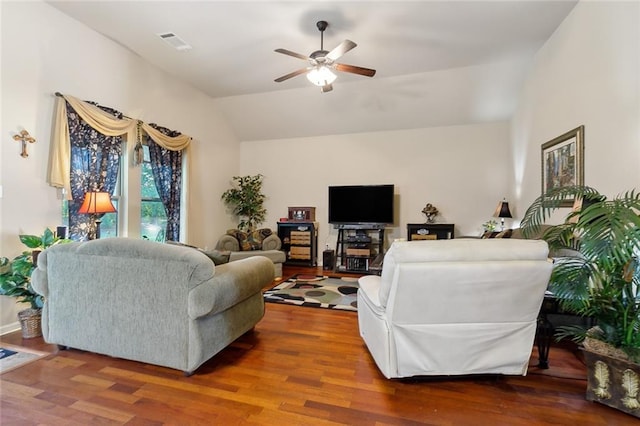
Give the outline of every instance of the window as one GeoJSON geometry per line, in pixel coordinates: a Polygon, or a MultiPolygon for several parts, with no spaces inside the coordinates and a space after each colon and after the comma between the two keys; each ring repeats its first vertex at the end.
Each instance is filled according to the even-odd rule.
{"type": "Polygon", "coordinates": [[[167,217],[166,212],[159,194],[157,190],[151,167],[149,149],[147,145],[143,143],[143,162],[141,165],[141,205],[140,226],[142,238],[161,242],[165,242],[165,233],[167,222],[167,217]]]}
{"type": "MultiPolygon", "coordinates": [[[[96,237],[95,217],[79,213],[86,190],[109,191],[117,212],[101,216],[101,233],[104,238],[120,236],[147,239],[162,242],[166,240],[178,240],[185,235],[183,173],[186,166],[184,151],[192,139],[177,131],[131,119],[124,120],[122,113],[94,102],[83,102],[71,97],[58,101],[58,107],[66,108],[71,152],[68,174],[64,167],[52,168],[52,181],[61,182],[68,179],[66,186],[72,191],[73,200],[62,201],[62,218],[69,228],[68,234],[71,239],[82,240],[96,237]],[[107,120],[94,128],[80,117],[84,114],[93,117],[115,116],[116,120],[107,120]],[[120,135],[122,131],[135,138],[124,142],[123,136],[108,136],[112,134],[120,135]],[[107,115],[100,113],[89,105],[95,105],[107,115]],[[137,134],[133,136],[134,126],[137,134]]],[[[58,150],[62,151],[64,140],[54,139],[58,150]]]]}

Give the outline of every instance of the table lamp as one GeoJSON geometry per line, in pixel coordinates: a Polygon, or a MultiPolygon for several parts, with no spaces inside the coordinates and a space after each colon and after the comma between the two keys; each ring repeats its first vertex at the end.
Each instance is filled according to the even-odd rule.
{"type": "Polygon", "coordinates": [[[508,202],[504,199],[498,203],[497,207],[493,216],[496,217],[501,218],[501,230],[504,231],[504,226],[505,218],[512,218],[512,215],[510,211],[508,202]]]}
{"type": "MultiPolygon", "coordinates": [[[[99,214],[117,212],[111,201],[111,195],[107,192],[90,191],[85,193],[85,198],[77,213],[87,214],[91,214],[96,226],[95,239],[100,239],[100,226],[101,220],[99,214]]],[[[90,233],[89,235],[89,239],[93,239],[90,233]]]]}

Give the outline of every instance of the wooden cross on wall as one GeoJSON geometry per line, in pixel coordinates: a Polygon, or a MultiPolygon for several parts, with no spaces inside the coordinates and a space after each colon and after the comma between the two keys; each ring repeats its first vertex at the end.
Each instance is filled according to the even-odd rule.
{"type": "Polygon", "coordinates": [[[20,133],[13,136],[13,139],[22,143],[22,151],[20,155],[25,158],[28,157],[27,146],[27,142],[30,143],[34,143],[36,142],[35,138],[31,137],[27,131],[23,129],[20,133]]]}

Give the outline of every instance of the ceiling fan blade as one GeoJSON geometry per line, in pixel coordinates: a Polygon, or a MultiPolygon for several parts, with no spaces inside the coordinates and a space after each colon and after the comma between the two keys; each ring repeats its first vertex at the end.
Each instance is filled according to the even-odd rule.
{"type": "Polygon", "coordinates": [[[324,93],[328,92],[332,90],[333,90],[332,84],[328,84],[321,87],[321,92],[324,93]]]}
{"type": "Polygon", "coordinates": [[[286,49],[278,48],[280,49],[275,49],[275,53],[276,52],[291,56],[304,60],[309,60],[309,57],[295,52],[290,51],[286,49]]]}
{"type": "Polygon", "coordinates": [[[308,70],[308,68],[302,68],[304,69],[299,69],[290,73],[275,79],[275,82],[282,82],[289,79],[299,75],[302,74],[306,73],[308,70]]]}
{"type": "Polygon", "coordinates": [[[344,40],[342,43],[332,50],[326,55],[326,58],[332,61],[334,61],[343,55],[357,46],[357,44],[352,41],[348,40],[344,40]]]}
{"type": "Polygon", "coordinates": [[[377,70],[367,68],[350,65],[337,63],[333,63],[333,68],[339,71],[357,74],[369,77],[373,77],[377,70]]]}

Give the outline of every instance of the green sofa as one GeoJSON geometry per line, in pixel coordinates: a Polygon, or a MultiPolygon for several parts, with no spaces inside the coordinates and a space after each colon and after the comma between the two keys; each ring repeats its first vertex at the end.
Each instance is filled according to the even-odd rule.
{"type": "Polygon", "coordinates": [[[201,365],[240,336],[254,327],[264,315],[263,289],[274,279],[272,262],[263,257],[256,257],[216,266],[206,255],[192,248],[127,238],[111,238],[85,242],[56,245],[42,252],[32,276],[33,289],[45,297],[42,319],[43,337],[49,343],[181,370],[190,375],[201,365]]]}

